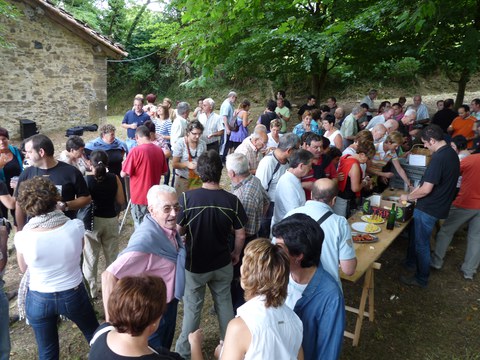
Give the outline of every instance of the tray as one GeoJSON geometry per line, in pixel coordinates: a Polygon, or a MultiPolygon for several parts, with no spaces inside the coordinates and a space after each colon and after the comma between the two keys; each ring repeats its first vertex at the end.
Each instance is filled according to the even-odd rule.
{"type": "Polygon", "coordinates": [[[372,215],[363,215],[362,217],[361,215],[361,220],[368,223],[375,224],[382,224],[386,221],[384,219],[380,217],[380,219],[376,219],[375,221],[372,221],[371,218],[372,215]]]}
{"type": "Polygon", "coordinates": [[[374,243],[379,241],[378,237],[374,235],[362,233],[352,232],[352,240],[354,243],[361,244],[365,244],[374,243]],[[371,237],[371,240],[355,240],[356,237],[360,237],[358,236],[367,236],[371,237]]]}

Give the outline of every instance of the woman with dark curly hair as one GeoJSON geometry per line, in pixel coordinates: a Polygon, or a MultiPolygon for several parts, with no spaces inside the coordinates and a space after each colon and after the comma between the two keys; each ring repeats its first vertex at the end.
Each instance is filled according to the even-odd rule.
{"type": "MultiPolygon", "coordinates": [[[[55,209],[60,196],[55,185],[47,177],[35,177],[21,183],[17,200],[20,206],[30,218],[29,222],[15,236],[15,243],[19,268],[25,275],[27,290],[25,307],[27,320],[33,328],[39,351],[39,359],[59,359],[59,344],[57,324],[58,316],[63,315],[75,323],[89,342],[98,326],[98,322],[84,286],[80,266],[80,260],[83,246],[84,226],[81,220],[76,219],[72,220],[65,216],[63,212],[55,209]]],[[[19,292],[19,303],[21,300],[22,286],[19,292]]]]}
{"type": "Polygon", "coordinates": [[[243,263],[241,267],[241,285],[245,292],[246,303],[237,309],[237,317],[228,323],[223,349],[220,344],[216,351],[221,351],[220,359],[273,359],[278,360],[303,359],[303,351],[301,347],[303,332],[302,322],[294,312],[285,305],[290,269],[290,261],[288,255],[279,245],[275,245],[266,239],[255,239],[247,245],[244,252],[243,263]]]}

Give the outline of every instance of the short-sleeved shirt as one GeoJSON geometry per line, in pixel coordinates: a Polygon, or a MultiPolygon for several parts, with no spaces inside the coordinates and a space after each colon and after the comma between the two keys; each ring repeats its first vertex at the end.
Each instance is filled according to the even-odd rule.
{"type": "Polygon", "coordinates": [[[230,121],[232,119],[234,111],[233,105],[230,101],[228,97],[227,99],[224,100],[220,108],[220,113],[218,114],[222,117],[222,121],[223,121],[223,117],[224,115],[227,119],[227,121],[230,121]]]}
{"type": "Polygon", "coordinates": [[[480,154],[473,154],[460,161],[460,171],[462,175],[462,181],[458,195],[453,203],[454,206],[467,209],[480,209],[480,187],[478,184],[478,179],[480,172],[480,154]]]}
{"type": "Polygon", "coordinates": [[[247,221],[247,216],[239,199],[234,195],[224,190],[212,190],[201,188],[185,192],[180,198],[180,204],[182,208],[177,218],[177,224],[186,228],[186,270],[195,273],[204,273],[216,270],[226,266],[231,262],[231,250],[229,244],[229,237],[233,229],[238,230],[243,228],[247,221]]]}
{"type": "Polygon", "coordinates": [[[301,185],[301,180],[289,171],[286,171],[279,180],[277,186],[277,190],[275,193],[275,203],[274,212],[272,220],[272,228],[275,223],[280,222],[285,216],[285,214],[289,211],[305,204],[306,200],[305,193],[301,185]]]}
{"type": "Polygon", "coordinates": [[[273,120],[278,118],[276,113],[268,111],[260,116],[257,122],[257,124],[261,124],[265,126],[267,129],[268,134],[270,131],[270,122],[273,120]]]}
{"type": "MultiPolygon", "coordinates": [[[[474,125],[477,121],[475,117],[470,116],[465,119],[459,116],[452,121],[451,125],[453,129],[452,138],[459,135],[463,135],[466,139],[471,138],[475,136],[475,133],[473,129],[474,125]]],[[[473,140],[469,140],[467,146],[469,148],[473,146],[473,140]]]]}
{"type": "Polygon", "coordinates": [[[146,144],[142,144],[133,148],[128,155],[123,165],[123,171],[130,175],[130,190],[132,203],[140,205],[147,205],[147,191],[154,185],[159,185],[162,174],[166,173],[168,169],[164,153],[161,148],[151,143],[146,144]]]}
{"type": "Polygon", "coordinates": [[[204,113],[199,114],[198,119],[202,124],[204,126],[204,130],[202,135],[202,139],[204,140],[206,144],[210,144],[220,140],[220,136],[214,136],[208,139],[208,135],[210,135],[219,131],[224,130],[224,125],[222,117],[213,112],[208,116],[204,113]]]}
{"type": "MultiPolygon", "coordinates": [[[[275,112],[280,114],[284,117],[290,118],[290,111],[288,107],[285,106],[281,108],[277,107],[276,106],[275,112]]],[[[280,131],[281,133],[285,133],[287,130],[287,124],[285,120],[281,118],[280,119],[280,120],[282,124],[280,131]]]]}
{"type": "Polygon", "coordinates": [[[259,231],[264,208],[268,206],[270,202],[269,198],[259,179],[252,175],[250,175],[239,183],[231,186],[233,194],[237,196],[241,202],[245,210],[248,219],[245,228],[246,236],[256,235],[259,231]]]}
{"type": "Polygon", "coordinates": [[[235,153],[239,153],[245,155],[248,161],[250,170],[256,170],[258,166],[259,163],[263,157],[263,156],[262,152],[256,149],[256,148],[251,141],[251,137],[247,137],[249,138],[244,139],[242,143],[235,149],[235,153]]]}
{"type": "MultiPolygon", "coordinates": [[[[295,134],[300,137],[306,132],[306,130],[303,125],[303,122],[301,122],[294,127],[292,131],[295,134]]],[[[317,122],[315,120],[311,120],[310,127],[310,132],[312,132],[318,135],[322,135],[323,132],[322,131],[319,127],[317,122]]]]}
{"type": "MultiPolygon", "coordinates": [[[[167,136],[170,137],[171,133],[172,122],[169,118],[165,120],[154,120],[155,128],[156,133],[162,135],[163,137],[167,136]]],[[[165,139],[166,143],[170,145],[170,139],[165,139]]]]}
{"type": "Polygon", "coordinates": [[[307,110],[310,111],[318,108],[318,106],[316,105],[312,105],[304,104],[299,108],[298,115],[302,116],[307,110]]]}
{"type": "Polygon", "coordinates": [[[454,119],[458,116],[458,113],[449,108],[445,108],[445,109],[440,110],[436,113],[433,116],[431,123],[437,125],[441,127],[444,133],[447,133],[447,129],[451,124],[454,119]]]}
{"type": "Polygon", "coordinates": [[[450,207],[454,198],[457,181],[460,173],[460,162],[457,154],[449,145],[445,145],[433,153],[430,163],[423,176],[422,182],[428,182],[434,185],[432,191],[426,196],[417,200],[416,208],[438,219],[445,219],[448,215],[450,207]]]}
{"type": "Polygon", "coordinates": [[[288,168],[289,166],[288,162],[282,165],[277,159],[273,152],[263,158],[260,162],[258,166],[256,171],[255,176],[259,178],[264,188],[268,193],[271,202],[275,201],[275,193],[278,181],[288,168]]]}
{"type": "MultiPolygon", "coordinates": [[[[54,167],[47,169],[43,169],[32,166],[27,168],[20,174],[17,186],[15,190],[15,197],[18,197],[18,193],[19,185],[24,181],[32,178],[36,176],[44,176],[49,178],[56,186],[64,202],[70,201],[83,196],[89,196],[90,194],[84,178],[79,170],[73,166],[60,161],[54,167]]],[[[66,211],[64,214],[72,219],[76,217],[76,211],[66,211]]]]}
{"type": "MultiPolygon", "coordinates": [[[[189,155],[187,147],[185,142],[185,138],[180,138],[173,147],[173,157],[179,157],[181,162],[185,162],[189,161],[189,155]]],[[[190,149],[190,154],[193,162],[196,163],[200,155],[206,152],[207,148],[205,143],[201,138],[197,145],[197,149],[190,149]]],[[[179,176],[187,179],[189,176],[189,169],[185,168],[186,169],[176,169],[175,172],[179,176]]]]}
{"type": "Polygon", "coordinates": [[[356,120],[353,114],[349,114],[344,120],[341,127],[340,131],[343,138],[355,136],[358,132],[358,125],[356,120]]]}
{"type": "MultiPolygon", "coordinates": [[[[323,267],[337,282],[340,288],[342,288],[339,272],[339,261],[354,259],[356,256],[352,241],[350,227],[345,217],[334,214],[331,214],[321,225],[322,229],[325,233],[325,237],[322,246],[321,258],[320,259],[323,267]]],[[[306,202],[305,206],[292,210],[286,214],[286,217],[294,214],[301,213],[310,216],[313,220],[317,221],[328,211],[333,211],[327,204],[317,201],[311,200],[306,202]]]]}
{"type": "MultiPolygon", "coordinates": [[[[129,110],[125,115],[122,121],[122,124],[129,124],[137,123],[137,127],[143,125],[146,121],[151,119],[149,115],[145,112],[142,111],[142,113],[138,115],[136,114],[134,110],[129,110]]],[[[131,128],[127,129],[127,137],[131,139],[135,138],[136,129],[129,129],[131,128]]]]}
{"type": "Polygon", "coordinates": [[[172,145],[172,146],[181,138],[185,136],[186,128],[188,124],[188,121],[182,117],[181,116],[177,116],[173,122],[171,128],[170,141],[172,145]]]}

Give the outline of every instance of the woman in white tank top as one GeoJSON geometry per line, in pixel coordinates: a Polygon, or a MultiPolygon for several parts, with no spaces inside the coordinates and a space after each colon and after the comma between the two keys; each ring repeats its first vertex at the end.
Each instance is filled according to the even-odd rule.
{"type": "Polygon", "coordinates": [[[303,359],[303,351],[301,347],[303,336],[303,329],[302,322],[294,312],[285,305],[289,275],[289,261],[288,256],[282,248],[265,239],[258,239],[251,242],[246,246],[241,269],[241,285],[245,292],[246,303],[237,309],[237,318],[230,321],[228,325],[223,348],[219,345],[216,351],[221,352],[220,359],[241,359],[284,360],[303,359]]]}
{"type": "Polygon", "coordinates": [[[329,114],[326,117],[322,122],[322,125],[325,131],[324,136],[328,138],[330,141],[330,146],[332,146],[336,147],[340,150],[343,150],[343,139],[341,134],[339,130],[335,128],[335,118],[334,116],[329,114]]]}

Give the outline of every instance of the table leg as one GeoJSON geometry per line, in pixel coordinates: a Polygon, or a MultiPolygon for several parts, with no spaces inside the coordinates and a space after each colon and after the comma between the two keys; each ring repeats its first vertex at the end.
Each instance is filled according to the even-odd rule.
{"type": "Polygon", "coordinates": [[[349,332],[345,331],[344,336],[348,337],[353,339],[353,346],[357,346],[359,342],[361,330],[363,322],[363,317],[368,317],[371,323],[374,321],[374,270],[381,268],[381,264],[375,262],[366,272],[365,275],[360,302],[358,309],[352,307],[346,306],[346,311],[352,312],[357,314],[357,318],[354,333],[349,332]],[[368,312],[364,311],[368,300],[368,312]]]}

